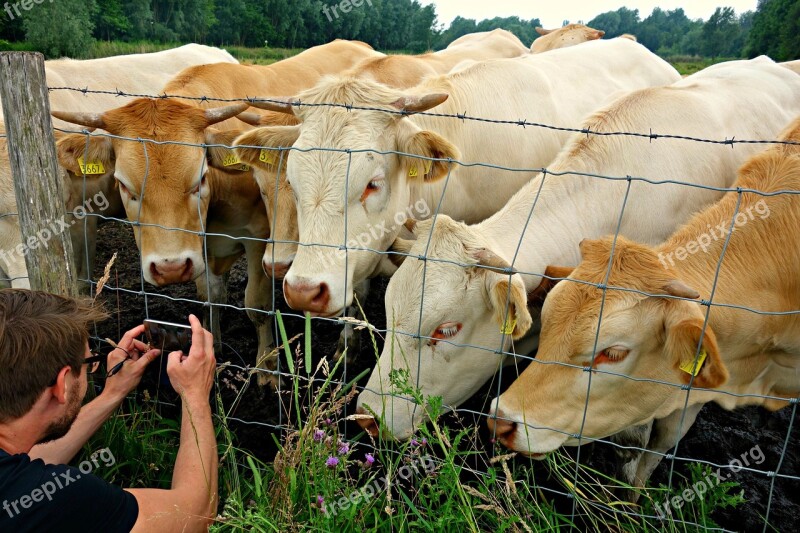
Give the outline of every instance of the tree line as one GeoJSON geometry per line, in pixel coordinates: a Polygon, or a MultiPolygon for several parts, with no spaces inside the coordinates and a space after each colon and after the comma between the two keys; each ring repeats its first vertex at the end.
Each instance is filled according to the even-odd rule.
{"type": "MultiPolygon", "coordinates": [[[[534,29],[542,24],[538,18],[527,20],[516,17],[496,18],[479,21],[458,16],[447,29],[439,23],[434,5],[422,5],[416,0],[303,0],[56,0],[40,3],[29,0],[12,0],[0,12],[0,51],[5,43],[22,41],[52,57],[66,56],[81,57],[93,40],[114,41],[148,41],[160,43],[195,42],[220,46],[306,48],[338,38],[362,40],[381,50],[417,53],[444,48],[455,39],[468,33],[503,28],[514,33],[527,45],[539,36],[534,29]]],[[[643,19],[637,9],[622,8],[601,14],[588,21],[577,21],[605,31],[608,38],[626,33],[635,34],[641,43],[662,56],[751,57],[764,53],[778,60],[800,58],[800,0],[759,0],[756,10],[738,14],[730,7],[719,7],[707,21],[688,19],[683,9],[665,10],[657,8],[643,19]]]]}

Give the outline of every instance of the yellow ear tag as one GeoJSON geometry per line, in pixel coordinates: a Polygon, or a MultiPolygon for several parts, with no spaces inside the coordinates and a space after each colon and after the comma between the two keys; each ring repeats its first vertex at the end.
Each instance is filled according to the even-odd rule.
{"type": "Polygon", "coordinates": [[[246,171],[250,170],[250,167],[242,162],[234,152],[230,151],[227,156],[223,160],[223,166],[227,167],[231,167],[238,166],[237,170],[242,171],[246,171]]]}
{"type": "Polygon", "coordinates": [[[509,320],[510,317],[507,317],[501,329],[501,332],[506,335],[512,335],[515,328],[517,324],[517,320],[515,316],[509,320]]]}
{"type": "Polygon", "coordinates": [[[697,361],[697,365],[693,367],[694,362],[694,358],[683,364],[680,367],[681,370],[691,375],[696,377],[699,373],[705,360],[706,360],[707,354],[706,350],[703,348],[700,352],[697,361]]]}
{"type": "Polygon", "coordinates": [[[82,174],[89,175],[101,175],[106,173],[103,163],[99,160],[87,162],[89,163],[85,165],[83,157],[79,157],[77,160],[79,166],[82,174]]]}
{"type": "Polygon", "coordinates": [[[275,165],[277,157],[275,152],[270,150],[262,149],[260,152],[259,161],[260,161],[269,165],[275,165]]]}
{"type": "MultiPolygon", "coordinates": [[[[425,175],[427,176],[431,171],[433,165],[433,161],[426,160],[424,161],[425,167],[425,175]]],[[[409,169],[409,177],[414,178],[418,177],[418,169],[416,164],[409,169]]]]}

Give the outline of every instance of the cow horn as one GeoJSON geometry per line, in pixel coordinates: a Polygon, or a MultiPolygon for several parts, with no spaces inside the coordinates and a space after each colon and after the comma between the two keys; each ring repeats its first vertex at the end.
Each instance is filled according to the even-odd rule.
{"type": "Polygon", "coordinates": [[[684,282],[675,278],[662,287],[665,293],[672,296],[690,299],[696,299],[700,297],[700,294],[694,289],[689,286],[684,282]]]}
{"type": "Polygon", "coordinates": [[[555,30],[546,30],[541,27],[535,27],[535,30],[538,34],[543,36],[553,32],[555,30]]]}
{"type": "Polygon", "coordinates": [[[54,117],[69,123],[90,127],[102,129],[107,129],[103,117],[103,113],[72,112],[53,111],[50,113],[54,117]]]}
{"type": "Polygon", "coordinates": [[[249,99],[251,106],[264,110],[282,113],[291,115],[295,115],[293,107],[298,101],[294,98],[280,97],[282,98],[269,98],[269,100],[264,100],[260,101],[249,99]]]}
{"type": "Polygon", "coordinates": [[[500,274],[512,274],[516,273],[509,263],[490,250],[482,248],[472,254],[472,257],[477,260],[477,265],[500,274]]]}
{"type": "Polygon", "coordinates": [[[423,112],[431,109],[446,101],[450,96],[446,93],[434,93],[421,96],[408,96],[400,98],[391,105],[406,114],[413,114],[423,112]]]}
{"type": "Polygon", "coordinates": [[[205,115],[208,125],[213,125],[238,115],[246,110],[250,105],[245,103],[241,103],[227,106],[209,109],[205,111],[205,115]]]}
{"type": "Polygon", "coordinates": [[[261,122],[262,115],[256,113],[250,112],[243,112],[235,116],[236,118],[249,125],[257,127],[262,125],[261,122]]]}

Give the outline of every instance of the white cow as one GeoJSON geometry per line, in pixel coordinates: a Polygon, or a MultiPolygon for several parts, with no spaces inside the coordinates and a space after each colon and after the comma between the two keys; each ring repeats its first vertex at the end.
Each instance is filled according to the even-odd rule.
{"type": "MultiPolygon", "coordinates": [[[[221,49],[197,44],[189,44],[177,48],[154,53],[126,55],[90,60],[59,59],[45,62],[45,70],[48,88],[65,87],[84,88],[114,92],[120,90],[126,93],[157,94],[168,81],[184,68],[194,65],[210,63],[238,63],[229,53],[221,49]]],[[[113,186],[112,168],[103,174],[87,175],[86,184],[73,157],[71,166],[61,158],[70,178],[66,186],[68,212],[94,198],[96,193],[102,191],[108,203],[91,201],[95,209],[109,216],[121,214],[119,194],[113,186]]],[[[29,287],[24,255],[15,250],[22,243],[18,216],[3,216],[0,221],[0,268],[13,287],[29,287]]],[[[54,90],[50,92],[51,109],[69,109],[77,111],[89,111],[106,110],[122,105],[131,99],[110,94],[83,93],[71,90],[54,90]]],[[[90,216],[70,228],[76,260],[78,279],[85,279],[90,275],[94,257],[97,217],[90,216]]],[[[16,213],[16,205],[4,138],[0,138],[0,214],[16,213]]],[[[54,118],[54,127],[73,130],[75,126],[54,118]]],[[[67,155],[60,145],[59,155],[67,155]]],[[[5,136],[5,128],[1,127],[0,136],[5,136]]],[[[2,110],[0,106],[0,125],[2,125],[2,110]]]]}
{"type": "Polygon", "coordinates": [[[727,145],[648,137],[649,132],[712,139],[774,139],[793,116],[800,114],[800,78],[763,56],[752,60],[730,62],[710,67],[670,86],[634,91],[593,114],[581,126],[595,132],[640,132],[646,137],[574,135],[544,175],[539,175],[516,194],[499,213],[480,224],[468,226],[444,216],[437,217],[431,236],[431,221],[419,222],[415,229],[418,241],[396,241],[395,248],[410,255],[391,279],[386,294],[386,312],[389,334],[378,365],[358,401],[359,408],[380,414],[387,430],[397,438],[407,438],[426,417],[424,410],[406,398],[391,397],[390,371],[408,369],[411,384],[419,386],[424,396],[441,396],[448,407],[455,407],[474,394],[493,375],[504,359],[491,352],[509,349],[511,338],[519,339],[532,324],[525,295],[537,289],[548,264],[576,265],[579,260],[579,241],[616,232],[624,202],[625,208],[619,233],[646,243],[660,243],[693,214],[722,195],[719,191],[680,185],[628,182],[626,175],[658,181],[673,180],[722,188],[733,184],[738,166],[762,147],[750,144],[727,145]],[[508,275],[478,268],[480,262],[494,267],[511,265],[522,274],[508,275]],[[425,262],[414,259],[422,254],[432,259],[425,262]],[[618,177],[604,180],[587,174],[618,177]]]}
{"type": "MultiPolygon", "coordinates": [[[[437,209],[455,218],[477,223],[497,211],[531,176],[531,172],[513,172],[478,166],[449,165],[447,158],[525,169],[547,166],[566,140],[569,134],[551,129],[419,115],[410,118],[401,114],[326,106],[292,106],[290,102],[282,106],[266,104],[267,109],[295,112],[303,120],[300,126],[261,128],[249,140],[267,148],[295,146],[287,163],[287,181],[296,195],[300,242],[319,246],[300,246],[284,281],[284,293],[290,306],[321,316],[336,316],[352,302],[354,284],[375,275],[396,270],[387,255],[372,252],[388,250],[408,214],[430,215],[437,209]],[[319,147],[337,149],[333,151],[315,151],[319,147]],[[346,242],[349,252],[339,249],[346,242]]],[[[583,116],[608,100],[614,93],[673,82],[680,77],[672,67],[640,45],[617,38],[520,58],[484,61],[459,72],[425,80],[420,86],[404,92],[361,79],[346,78],[330,79],[299,96],[302,103],[339,103],[413,114],[436,107],[438,114],[466,113],[471,116],[514,122],[522,120],[565,126],[578,124],[583,116]]]]}

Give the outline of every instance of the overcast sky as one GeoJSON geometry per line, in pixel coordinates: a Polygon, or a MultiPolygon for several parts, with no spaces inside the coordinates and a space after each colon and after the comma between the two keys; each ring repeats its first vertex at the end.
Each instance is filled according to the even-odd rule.
{"type": "Polygon", "coordinates": [[[423,4],[435,4],[440,23],[448,25],[457,16],[479,20],[496,17],[518,16],[523,19],[539,18],[546,28],[561,27],[563,20],[587,22],[599,14],[608,11],[612,11],[624,6],[631,9],[638,9],[642,19],[649,15],[655,6],[665,10],[683,8],[688,17],[693,19],[700,18],[707,20],[718,6],[729,6],[734,8],[738,14],[756,8],[757,0],[635,0],[626,2],[618,0],[419,0],[423,4]]]}

